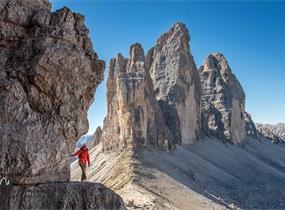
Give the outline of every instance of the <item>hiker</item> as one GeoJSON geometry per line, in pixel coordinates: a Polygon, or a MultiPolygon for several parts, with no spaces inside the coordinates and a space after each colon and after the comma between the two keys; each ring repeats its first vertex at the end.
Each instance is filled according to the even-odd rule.
{"type": "Polygon", "coordinates": [[[87,179],[86,169],[87,165],[88,162],[88,167],[90,167],[90,162],[88,149],[86,144],[84,143],[82,147],[75,153],[71,155],[73,157],[78,156],[79,158],[79,165],[81,168],[82,172],[81,181],[83,181],[87,179]]]}

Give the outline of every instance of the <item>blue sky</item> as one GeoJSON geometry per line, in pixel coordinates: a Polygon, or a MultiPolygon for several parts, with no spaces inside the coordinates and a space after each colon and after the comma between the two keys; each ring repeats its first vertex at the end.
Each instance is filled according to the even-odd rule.
{"type": "MultiPolygon", "coordinates": [[[[285,122],[285,12],[285,2],[245,1],[216,1],[212,2],[200,1],[125,1],[65,0],[52,0],[52,9],[55,10],[65,6],[84,15],[94,47],[100,58],[107,62],[119,52],[128,57],[129,46],[135,42],[141,43],[146,51],[154,45],[158,37],[164,32],[168,31],[172,24],[178,21],[185,23],[191,35],[190,47],[197,66],[200,66],[207,55],[212,52],[220,51],[226,56],[232,70],[241,83],[246,94],[246,110],[251,113],[254,122],[270,123],[285,122]]],[[[89,126],[89,133],[93,133],[98,125],[101,125],[106,114],[106,90],[107,68],[105,74],[105,79],[96,91],[95,100],[88,112],[89,126]]]]}

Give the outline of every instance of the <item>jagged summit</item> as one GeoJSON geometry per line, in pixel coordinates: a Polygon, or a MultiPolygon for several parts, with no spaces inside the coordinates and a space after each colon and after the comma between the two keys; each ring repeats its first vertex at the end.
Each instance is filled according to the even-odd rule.
{"type": "Polygon", "coordinates": [[[135,62],[140,61],[144,62],[145,61],[145,57],[143,48],[142,48],[141,44],[137,43],[133,43],[135,44],[131,45],[129,54],[130,58],[129,57],[130,62],[135,62]]]}
{"type": "MultiPolygon", "coordinates": [[[[219,52],[213,52],[208,55],[205,60],[204,63],[200,69],[200,71],[203,71],[211,69],[211,70],[214,69],[218,70],[221,69],[221,64],[224,64],[224,66],[228,66],[228,63],[224,55],[225,54],[223,54],[219,52]]],[[[230,68],[227,68],[227,71],[231,71],[230,68]]]]}
{"type": "Polygon", "coordinates": [[[245,94],[239,82],[233,73],[225,57],[222,53],[216,52],[208,55],[203,66],[202,65],[199,72],[202,84],[202,119],[203,130],[207,133],[222,139],[230,140],[234,144],[242,143],[245,139],[245,94]]]}
{"type": "Polygon", "coordinates": [[[111,60],[109,64],[109,75],[107,81],[107,101],[108,111],[105,119],[102,133],[100,136],[100,141],[102,141],[104,150],[136,148],[148,145],[164,150],[170,150],[173,146],[173,138],[165,123],[163,115],[153,93],[153,85],[148,71],[145,67],[145,62],[144,51],[140,44],[136,43],[130,46],[129,59],[125,58],[121,55],[119,55],[111,60]]]}
{"type": "Polygon", "coordinates": [[[185,24],[181,22],[175,22],[177,23],[173,24],[168,33],[170,34],[177,35],[178,35],[178,34],[183,36],[187,38],[190,42],[190,37],[189,32],[185,24]]]}
{"type": "Polygon", "coordinates": [[[194,60],[190,52],[190,47],[189,45],[190,37],[185,25],[181,23],[177,23],[166,33],[165,33],[157,40],[156,45],[147,53],[147,65],[150,70],[156,96],[164,115],[166,122],[174,137],[176,143],[188,145],[196,141],[200,130],[200,106],[201,86],[198,74],[194,60]]]}
{"type": "Polygon", "coordinates": [[[172,148],[175,143],[189,145],[196,141],[200,130],[200,101],[201,87],[198,73],[193,58],[190,53],[189,42],[190,37],[187,29],[183,23],[177,23],[171,28],[169,32],[163,34],[158,40],[156,46],[149,50],[146,56],[140,43],[135,43],[130,47],[129,58],[125,58],[120,54],[115,58],[111,59],[109,66],[109,76],[107,82],[107,90],[108,112],[105,120],[102,134],[100,138],[103,142],[103,148],[107,150],[119,147],[127,147],[133,145],[137,145],[154,144],[160,148],[172,148]],[[115,136],[120,138],[115,140],[115,136]]]}
{"type": "Polygon", "coordinates": [[[172,25],[168,32],[163,33],[163,35],[161,35],[161,37],[156,41],[162,40],[160,39],[166,36],[170,37],[171,36],[179,36],[184,37],[189,41],[190,41],[190,37],[189,32],[185,24],[181,22],[176,22],[176,23],[172,25]]]}
{"type": "Polygon", "coordinates": [[[172,26],[169,31],[164,33],[157,39],[156,44],[154,47],[149,50],[150,52],[154,50],[156,52],[151,52],[155,54],[156,54],[163,50],[163,47],[170,45],[177,50],[183,49],[183,51],[187,52],[189,55],[190,57],[190,50],[189,45],[190,37],[187,27],[186,29],[186,25],[180,22],[175,23],[177,24],[172,25],[172,26]],[[176,40],[178,41],[173,41],[176,40]]]}
{"type": "MultiPolygon", "coordinates": [[[[214,53],[209,54],[205,60],[205,61],[204,65],[200,68],[200,72],[210,71],[214,70],[217,71],[216,75],[219,75],[221,83],[221,87],[222,85],[224,89],[218,88],[219,84],[216,84],[215,89],[216,92],[221,92],[225,90],[225,89],[229,89],[232,90],[228,93],[230,94],[237,99],[241,100],[245,100],[245,94],[241,85],[234,74],[233,74],[231,69],[226,58],[222,53],[218,52],[214,52],[214,53]]],[[[215,81],[214,79],[213,82],[215,81]]]]}

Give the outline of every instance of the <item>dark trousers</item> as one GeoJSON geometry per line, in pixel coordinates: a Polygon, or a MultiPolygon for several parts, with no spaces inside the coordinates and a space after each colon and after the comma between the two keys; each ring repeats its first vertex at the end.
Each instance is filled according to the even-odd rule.
{"type": "Polygon", "coordinates": [[[87,166],[86,168],[86,164],[83,163],[79,163],[80,167],[82,171],[81,181],[83,181],[87,179],[86,170],[87,166]]]}

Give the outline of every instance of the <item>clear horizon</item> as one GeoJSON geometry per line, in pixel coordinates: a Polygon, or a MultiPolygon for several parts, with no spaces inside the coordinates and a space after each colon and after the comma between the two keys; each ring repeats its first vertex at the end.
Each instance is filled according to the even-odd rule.
{"type": "Polygon", "coordinates": [[[153,46],[162,33],[167,32],[175,22],[183,22],[187,27],[191,36],[190,44],[191,52],[198,68],[202,65],[204,60],[209,53],[218,51],[224,54],[233,72],[240,82],[246,95],[246,111],[250,113],[255,123],[275,123],[285,122],[285,92],[285,71],[284,66],[285,50],[285,2],[199,2],[183,1],[179,2],[163,1],[152,2],[146,1],[125,2],[121,1],[104,1],[52,0],[52,11],[68,6],[74,12],[78,12],[85,16],[85,22],[90,32],[90,36],[95,50],[101,59],[106,61],[105,78],[96,91],[95,100],[88,111],[89,127],[89,134],[93,134],[97,126],[102,125],[106,112],[106,83],[109,60],[120,52],[127,58],[130,45],[136,42],[141,43],[146,53],[149,48],[153,46]]]}

